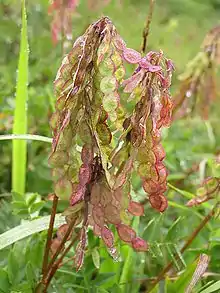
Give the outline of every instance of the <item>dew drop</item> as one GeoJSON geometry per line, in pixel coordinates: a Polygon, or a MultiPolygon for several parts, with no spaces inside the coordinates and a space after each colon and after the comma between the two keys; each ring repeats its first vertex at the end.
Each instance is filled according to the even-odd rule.
{"type": "Polygon", "coordinates": [[[189,97],[187,98],[191,97],[192,93],[189,89],[186,93],[186,97],[189,97]]]}

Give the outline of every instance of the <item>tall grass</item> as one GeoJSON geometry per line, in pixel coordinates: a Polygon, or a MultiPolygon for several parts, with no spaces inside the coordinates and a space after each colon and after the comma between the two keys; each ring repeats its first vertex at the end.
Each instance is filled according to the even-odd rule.
{"type": "MultiPolygon", "coordinates": [[[[22,25],[21,32],[20,49],[18,67],[16,92],[15,103],[14,117],[13,130],[13,134],[27,134],[27,111],[28,89],[28,59],[29,51],[28,47],[27,28],[27,21],[25,4],[25,0],[22,0],[22,25]]],[[[26,176],[26,165],[27,149],[27,145],[26,140],[13,140],[12,157],[12,190],[21,194],[24,194],[25,190],[26,176]]]]}

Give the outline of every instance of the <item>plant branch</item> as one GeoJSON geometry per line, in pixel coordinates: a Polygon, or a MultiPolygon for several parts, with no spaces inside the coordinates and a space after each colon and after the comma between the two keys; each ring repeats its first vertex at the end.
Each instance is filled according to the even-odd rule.
{"type": "MultiPolygon", "coordinates": [[[[50,276],[52,269],[54,266],[56,259],[62,250],[73,228],[75,224],[76,220],[77,219],[75,219],[71,221],[65,234],[63,237],[61,242],[53,256],[46,270],[44,270],[44,273],[42,279],[39,283],[35,291],[36,293],[40,292],[44,292],[43,293],[47,291],[48,283],[47,285],[48,280],[48,276],[50,276]]],[[[49,231],[48,232],[49,234],[49,231]]]]}
{"type": "Polygon", "coordinates": [[[144,53],[145,53],[147,45],[147,39],[149,34],[150,26],[150,25],[152,18],[154,6],[156,0],[150,0],[149,12],[148,13],[146,20],[146,24],[143,31],[143,40],[141,48],[141,52],[144,53]]]}
{"type": "MultiPolygon", "coordinates": [[[[193,241],[197,236],[199,233],[205,226],[208,223],[215,213],[215,211],[218,205],[219,205],[219,201],[212,209],[209,213],[203,220],[199,225],[192,233],[187,240],[184,245],[180,250],[180,253],[184,253],[186,249],[190,246],[193,241]]],[[[171,268],[173,264],[173,261],[170,261],[167,265],[159,274],[156,279],[152,284],[150,288],[147,292],[151,292],[159,282],[160,281],[164,278],[164,276],[171,268]]],[[[174,256],[176,260],[178,256],[178,254],[175,254],[174,256]]]]}
{"type": "Polygon", "coordinates": [[[57,257],[60,253],[64,246],[73,228],[75,224],[76,220],[74,219],[69,225],[67,230],[59,246],[53,256],[48,266],[47,273],[48,275],[48,273],[51,269],[57,257]]]}
{"type": "Polygon", "coordinates": [[[46,243],[44,255],[42,268],[43,280],[46,276],[48,261],[49,253],[51,242],[53,230],[55,218],[57,207],[58,202],[58,198],[55,194],[53,197],[53,205],[51,211],[51,215],[50,220],[49,227],[47,235],[47,241],[46,243]]]}
{"type": "Polygon", "coordinates": [[[51,280],[59,267],[61,264],[63,259],[69,251],[74,244],[78,236],[79,235],[76,235],[65,249],[59,259],[52,265],[51,269],[48,274],[48,278],[47,276],[46,281],[45,287],[43,292],[46,293],[47,291],[47,289],[51,281],[51,280]]]}

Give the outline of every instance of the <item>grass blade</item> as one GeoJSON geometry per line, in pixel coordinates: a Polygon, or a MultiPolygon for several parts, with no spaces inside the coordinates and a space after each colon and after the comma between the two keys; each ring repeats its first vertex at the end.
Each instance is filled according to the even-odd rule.
{"type": "MultiPolygon", "coordinates": [[[[11,229],[2,234],[0,234],[0,250],[16,242],[17,241],[36,233],[39,232],[43,231],[48,229],[49,226],[50,216],[49,214],[48,216],[44,216],[38,219],[30,221],[27,221],[22,224],[11,229]]],[[[66,223],[65,218],[62,214],[57,214],[55,218],[54,228],[57,228],[62,225],[66,223]]]]}
{"type": "Polygon", "coordinates": [[[22,134],[19,135],[13,134],[9,135],[0,135],[0,140],[32,140],[39,141],[43,142],[52,143],[52,138],[44,136],[38,135],[26,134],[22,135],[22,134]]]}
{"type": "MultiPolygon", "coordinates": [[[[28,87],[28,51],[27,26],[27,22],[25,4],[25,0],[22,0],[22,25],[21,32],[20,49],[18,67],[18,71],[16,91],[16,96],[14,116],[13,134],[25,134],[27,131],[27,109],[28,87]]],[[[26,141],[17,140],[13,140],[12,157],[12,190],[21,194],[24,194],[25,190],[26,160],[27,145],[26,141]]]]}
{"type": "Polygon", "coordinates": [[[199,293],[209,293],[214,292],[218,292],[220,291],[216,291],[220,289],[220,281],[218,281],[216,282],[204,290],[199,293]]]}

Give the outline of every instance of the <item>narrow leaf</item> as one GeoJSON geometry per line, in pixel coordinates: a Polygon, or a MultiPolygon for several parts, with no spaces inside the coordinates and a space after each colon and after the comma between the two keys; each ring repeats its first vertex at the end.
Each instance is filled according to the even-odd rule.
{"type": "MultiPolygon", "coordinates": [[[[20,50],[18,68],[18,72],[16,94],[16,98],[14,115],[13,134],[25,134],[27,131],[27,109],[28,87],[28,51],[27,26],[26,11],[25,4],[25,0],[22,0],[22,26],[21,33],[20,50]]],[[[26,159],[26,141],[13,140],[12,159],[12,189],[17,192],[24,194],[25,190],[26,159]]]]}
{"type": "MultiPolygon", "coordinates": [[[[17,241],[36,233],[45,230],[47,230],[49,226],[50,216],[45,216],[41,218],[31,221],[26,221],[25,223],[15,227],[4,233],[0,235],[0,250],[16,242],[17,241]]],[[[61,214],[57,214],[55,219],[54,228],[57,228],[62,225],[66,223],[65,218],[61,214]]]]}

